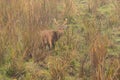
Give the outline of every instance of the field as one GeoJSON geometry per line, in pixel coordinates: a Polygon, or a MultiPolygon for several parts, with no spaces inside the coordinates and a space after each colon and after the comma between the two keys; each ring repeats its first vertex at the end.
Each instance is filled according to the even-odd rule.
{"type": "Polygon", "coordinates": [[[120,0],[0,0],[0,80],[120,80],[120,0]]]}

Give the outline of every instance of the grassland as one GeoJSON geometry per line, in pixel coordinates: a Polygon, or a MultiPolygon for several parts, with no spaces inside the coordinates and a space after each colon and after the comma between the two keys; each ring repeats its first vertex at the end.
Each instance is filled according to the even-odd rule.
{"type": "Polygon", "coordinates": [[[0,0],[0,80],[120,80],[120,14],[120,0],[0,0]],[[54,19],[61,25],[66,18],[68,27],[60,38],[55,44],[55,47],[50,50],[48,48],[44,49],[41,48],[41,38],[39,33],[44,30],[56,30],[58,26],[55,23],[54,19]]]}

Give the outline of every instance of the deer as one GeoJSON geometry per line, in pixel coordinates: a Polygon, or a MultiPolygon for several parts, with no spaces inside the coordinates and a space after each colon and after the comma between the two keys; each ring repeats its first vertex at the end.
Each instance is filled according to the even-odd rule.
{"type": "MultiPolygon", "coordinates": [[[[55,30],[51,29],[47,29],[40,31],[42,30],[38,30],[36,36],[38,36],[37,40],[38,39],[38,41],[37,41],[33,44],[31,45],[34,46],[35,46],[34,49],[39,49],[38,48],[38,47],[43,50],[40,51],[44,51],[44,48],[45,50],[48,45],[49,50],[51,50],[55,47],[55,43],[61,38],[64,33],[65,29],[67,29],[67,24],[66,26],[67,20],[68,19],[65,20],[63,24],[59,24],[56,20],[57,19],[54,19],[55,25],[56,23],[57,29],[55,30]],[[37,42],[39,42],[40,40],[40,43],[37,42]],[[37,48],[36,47],[37,46],[37,48]]],[[[30,58],[38,56],[38,54],[34,53],[34,54],[30,52],[29,53],[29,48],[26,48],[26,49],[23,55],[23,59],[28,60],[30,58]]],[[[37,60],[35,57],[36,61],[37,61],[37,60]]]]}
{"type": "Polygon", "coordinates": [[[58,28],[55,30],[50,29],[52,30],[45,30],[41,31],[40,35],[41,33],[41,46],[42,48],[46,48],[47,45],[49,49],[51,49],[55,47],[55,44],[60,38],[64,33],[64,31],[67,27],[66,22],[67,24],[67,20],[66,18],[62,25],[57,22],[56,19],[54,19],[55,25],[56,23],[58,28]]]}

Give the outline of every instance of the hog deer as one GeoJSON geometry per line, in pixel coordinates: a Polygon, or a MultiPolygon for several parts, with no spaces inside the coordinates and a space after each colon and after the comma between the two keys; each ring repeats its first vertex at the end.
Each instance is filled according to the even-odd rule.
{"type": "Polygon", "coordinates": [[[58,25],[57,21],[55,19],[54,21],[57,25],[58,29],[57,27],[57,30],[45,30],[41,31],[41,46],[42,48],[46,48],[47,45],[49,49],[53,49],[51,48],[55,47],[55,42],[58,41],[63,34],[65,29],[68,27],[66,26],[65,25],[67,21],[67,18],[62,25],[58,25]]]}

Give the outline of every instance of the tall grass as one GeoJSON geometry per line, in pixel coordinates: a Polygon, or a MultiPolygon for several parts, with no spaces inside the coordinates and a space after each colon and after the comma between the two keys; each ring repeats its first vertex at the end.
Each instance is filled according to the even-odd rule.
{"type": "MultiPolygon", "coordinates": [[[[24,80],[75,80],[79,79],[86,80],[119,80],[120,70],[120,65],[119,56],[112,55],[115,57],[109,57],[110,50],[115,47],[109,48],[111,36],[110,32],[112,31],[112,28],[120,27],[119,22],[119,2],[116,0],[104,1],[106,0],[84,0],[86,1],[80,0],[81,1],[75,0],[0,0],[0,79],[11,80],[13,79],[24,80]],[[55,48],[49,51],[41,49],[40,44],[41,39],[40,36],[40,32],[45,29],[56,29],[57,25],[54,22],[55,18],[58,22],[63,23],[64,19],[68,19],[67,25],[70,26],[65,31],[65,32],[55,44],[55,48]]],[[[115,53],[119,54],[118,51],[117,51],[111,53],[115,53]]],[[[114,42],[112,43],[117,45],[114,42]]]]}

